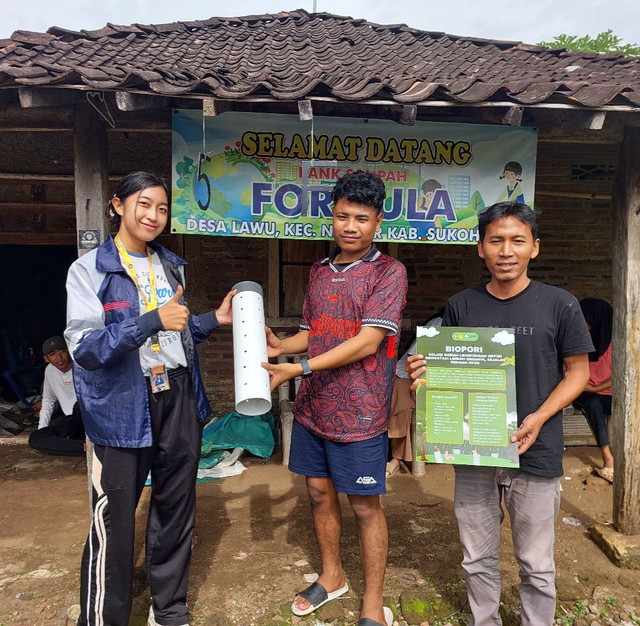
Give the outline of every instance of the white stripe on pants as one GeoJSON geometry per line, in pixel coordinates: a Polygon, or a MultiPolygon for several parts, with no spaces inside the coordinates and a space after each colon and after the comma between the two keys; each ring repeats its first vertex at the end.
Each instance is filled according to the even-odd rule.
{"type": "Polygon", "coordinates": [[[151,468],[153,486],[150,499],[146,538],[146,565],[156,622],[165,626],[181,626],[189,620],[186,600],[192,536],[195,522],[195,485],[201,441],[201,428],[197,418],[189,376],[186,370],[171,380],[171,389],[149,398],[154,445],[146,448],[122,448],[94,445],[93,473],[92,477],[94,510],[93,520],[83,555],[81,577],[81,613],[78,626],[128,626],[131,612],[136,508],[148,473],[151,468]]]}
{"type": "Polygon", "coordinates": [[[468,595],[475,626],[494,626],[502,623],[498,614],[501,586],[499,564],[500,525],[504,516],[502,498],[510,517],[515,555],[520,567],[520,595],[522,607],[522,626],[549,626],[553,623],[556,603],[554,554],[554,525],[559,506],[560,494],[558,479],[537,476],[518,469],[456,466],[455,509],[464,556],[462,564],[467,576],[468,595]]]}

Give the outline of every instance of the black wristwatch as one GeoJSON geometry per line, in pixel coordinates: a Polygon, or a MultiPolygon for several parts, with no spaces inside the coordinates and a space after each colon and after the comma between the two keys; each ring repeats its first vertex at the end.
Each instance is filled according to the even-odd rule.
{"type": "Polygon", "coordinates": [[[313,372],[310,367],[307,358],[302,358],[300,361],[300,365],[302,366],[303,370],[302,375],[305,376],[311,375],[313,372]]]}

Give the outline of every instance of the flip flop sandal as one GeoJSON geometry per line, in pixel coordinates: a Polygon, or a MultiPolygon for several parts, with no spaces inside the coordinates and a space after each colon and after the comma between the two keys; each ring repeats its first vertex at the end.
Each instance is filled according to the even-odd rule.
{"type": "Polygon", "coordinates": [[[385,474],[385,478],[390,478],[396,473],[400,470],[400,464],[396,465],[394,465],[392,469],[388,469],[392,462],[388,462],[386,466],[385,474]]]}
{"type": "Polygon", "coordinates": [[[369,618],[361,618],[358,622],[358,626],[392,626],[393,622],[393,613],[389,607],[383,607],[383,611],[385,619],[385,625],[378,622],[369,618]]]}
{"type": "Polygon", "coordinates": [[[596,468],[596,474],[610,483],[613,483],[614,476],[614,472],[613,468],[607,467],[600,468],[596,468]]]}
{"type": "Polygon", "coordinates": [[[292,613],[297,616],[305,616],[313,612],[323,605],[332,600],[336,599],[345,594],[348,590],[348,585],[346,584],[342,587],[332,592],[327,592],[325,588],[319,582],[315,582],[307,588],[296,595],[305,599],[311,604],[305,609],[301,609],[297,608],[294,601],[291,606],[292,613]]]}

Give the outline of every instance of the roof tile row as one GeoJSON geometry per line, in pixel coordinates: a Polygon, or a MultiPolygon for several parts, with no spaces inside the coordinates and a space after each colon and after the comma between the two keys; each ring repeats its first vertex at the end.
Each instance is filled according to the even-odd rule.
{"type": "Polygon", "coordinates": [[[640,103],[640,58],[570,52],[519,43],[465,37],[416,30],[403,25],[379,25],[363,20],[301,10],[276,14],[179,22],[159,25],[134,24],[129,26],[109,24],[98,30],[77,32],[53,26],[47,33],[15,32],[10,39],[0,40],[0,83],[22,85],[83,85],[97,89],[144,89],[161,95],[204,94],[232,100],[260,93],[284,101],[327,92],[340,100],[357,101],[378,97],[391,98],[400,103],[416,103],[431,99],[445,99],[467,104],[499,99],[521,104],[533,104],[549,100],[598,107],[617,102],[637,107],[640,103]]]}

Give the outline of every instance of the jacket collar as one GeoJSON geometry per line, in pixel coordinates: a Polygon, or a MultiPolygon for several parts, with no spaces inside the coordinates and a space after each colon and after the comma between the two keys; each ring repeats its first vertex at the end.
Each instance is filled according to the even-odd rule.
{"type": "MultiPolygon", "coordinates": [[[[113,235],[109,235],[105,243],[98,248],[96,260],[96,270],[107,272],[123,272],[124,270],[120,260],[119,254],[114,242],[113,235]]],[[[176,265],[186,265],[185,261],[164,247],[154,242],[149,242],[149,247],[158,254],[160,258],[176,265]]]]}

